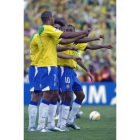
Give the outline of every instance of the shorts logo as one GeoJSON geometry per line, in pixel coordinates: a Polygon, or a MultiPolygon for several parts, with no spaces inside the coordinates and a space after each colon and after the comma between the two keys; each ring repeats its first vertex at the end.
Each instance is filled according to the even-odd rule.
{"type": "Polygon", "coordinates": [[[42,85],[40,83],[40,88],[42,88],[42,85]]]}
{"type": "Polygon", "coordinates": [[[70,87],[69,83],[68,85],[67,83],[66,88],[69,89],[70,87]]]}

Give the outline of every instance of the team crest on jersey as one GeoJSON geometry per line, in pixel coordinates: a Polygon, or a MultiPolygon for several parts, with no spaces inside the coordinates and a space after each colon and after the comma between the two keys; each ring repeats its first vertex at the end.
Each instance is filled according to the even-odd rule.
{"type": "Polygon", "coordinates": [[[69,83],[68,85],[67,83],[66,88],[69,89],[70,87],[69,83]]]}

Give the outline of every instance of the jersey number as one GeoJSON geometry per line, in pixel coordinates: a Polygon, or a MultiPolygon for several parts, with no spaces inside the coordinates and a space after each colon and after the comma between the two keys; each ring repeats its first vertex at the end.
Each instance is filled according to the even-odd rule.
{"type": "Polygon", "coordinates": [[[69,77],[65,77],[65,83],[70,83],[70,78],[69,77]]]}

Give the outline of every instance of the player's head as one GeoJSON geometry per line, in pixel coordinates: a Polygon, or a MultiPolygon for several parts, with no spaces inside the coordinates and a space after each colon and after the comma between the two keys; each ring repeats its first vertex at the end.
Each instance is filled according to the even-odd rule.
{"type": "Polygon", "coordinates": [[[61,30],[62,30],[63,26],[65,26],[65,25],[62,21],[56,20],[55,19],[54,26],[55,28],[61,30]]]}
{"type": "Polygon", "coordinates": [[[65,32],[75,32],[75,27],[72,25],[70,24],[65,27],[65,32]]]}
{"type": "Polygon", "coordinates": [[[54,26],[54,18],[52,12],[48,11],[44,11],[41,15],[41,19],[43,23],[44,24],[48,24],[54,26]]]}

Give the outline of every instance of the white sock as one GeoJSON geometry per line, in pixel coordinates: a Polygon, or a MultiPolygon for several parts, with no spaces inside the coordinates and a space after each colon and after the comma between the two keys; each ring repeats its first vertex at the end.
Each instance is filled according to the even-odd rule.
{"type": "MultiPolygon", "coordinates": [[[[39,108],[39,117],[38,124],[38,128],[44,128],[46,124],[46,119],[48,115],[48,109],[49,105],[45,103],[41,102],[39,108]]],[[[43,101],[43,100],[42,99],[42,101],[43,101]]]]}
{"type": "Polygon", "coordinates": [[[62,126],[66,125],[67,118],[69,113],[70,106],[69,106],[62,104],[62,112],[61,123],[60,127],[62,127],[62,126]]]}
{"type": "Polygon", "coordinates": [[[60,105],[59,108],[59,117],[57,125],[57,127],[60,127],[61,123],[62,111],[62,105],[60,105]]]}
{"type": "Polygon", "coordinates": [[[68,123],[73,123],[74,121],[74,119],[76,115],[81,107],[81,104],[79,104],[75,102],[73,102],[72,109],[69,116],[68,123]]]}
{"type": "Polygon", "coordinates": [[[29,120],[29,127],[35,127],[36,120],[37,112],[37,105],[35,105],[29,104],[28,110],[29,120]]]}
{"type": "Polygon", "coordinates": [[[55,116],[57,107],[57,103],[55,104],[51,104],[50,102],[48,112],[48,127],[51,128],[55,126],[55,116]]]}

